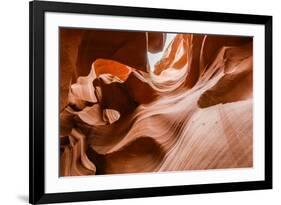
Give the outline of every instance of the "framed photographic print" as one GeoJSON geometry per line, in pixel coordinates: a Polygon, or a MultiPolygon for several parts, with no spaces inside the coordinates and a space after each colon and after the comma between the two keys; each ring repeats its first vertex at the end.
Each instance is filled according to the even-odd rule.
{"type": "Polygon", "coordinates": [[[32,204],[97,200],[235,191],[265,189],[272,189],[272,17],[268,16],[160,9],[33,1],[30,5],[30,200],[32,204]]]}

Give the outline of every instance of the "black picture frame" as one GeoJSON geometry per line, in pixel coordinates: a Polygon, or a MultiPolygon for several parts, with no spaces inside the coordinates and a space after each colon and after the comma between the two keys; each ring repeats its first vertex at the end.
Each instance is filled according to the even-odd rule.
{"type": "Polygon", "coordinates": [[[207,12],[146,8],[84,4],[38,1],[32,1],[29,5],[30,18],[29,22],[30,28],[29,32],[30,52],[30,71],[29,75],[30,79],[29,92],[30,92],[29,119],[30,126],[29,130],[30,136],[29,150],[30,154],[29,161],[29,203],[34,204],[99,200],[145,197],[175,195],[192,194],[222,192],[268,189],[272,189],[272,16],[238,14],[207,12]],[[44,33],[45,29],[44,16],[45,12],[79,13],[84,14],[93,14],[117,16],[124,16],[158,18],[171,19],[194,20],[202,21],[255,24],[264,25],[265,29],[265,110],[265,180],[261,181],[253,181],[229,183],[207,184],[145,188],[98,191],[89,191],[46,194],[44,189],[45,183],[44,145],[45,115],[45,90],[44,65],[45,61],[44,56],[44,33]]]}

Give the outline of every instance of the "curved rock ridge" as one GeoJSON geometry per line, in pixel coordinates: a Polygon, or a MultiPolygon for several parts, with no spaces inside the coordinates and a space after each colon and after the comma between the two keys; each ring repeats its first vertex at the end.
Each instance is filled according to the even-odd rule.
{"type": "MultiPolygon", "coordinates": [[[[163,52],[162,58],[158,61],[153,69],[140,67],[125,63],[135,52],[139,53],[138,47],[131,48],[130,45],[140,45],[139,34],[122,43],[122,47],[130,47],[129,52],[122,50],[122,55],[126,54],[126,58],[119,60],[106,58],[97,51],[96,44],[101,50],[101,45],[95,43],[96,32],[86,30],[79,38],[79,43],[70,51],[63,50],[65,56],[72,56],[77,63],[72,70],[78,70],[84,55],[89,55],[85,50],[95,51],[95,56],[86,75],[75,72],[71,73],[74,77],[69,81],[68,77],[60,80],[71,82],[68,88],[63,91],[68,93],[67,98],[60,101],[61,112],[60,117],[60,176],[69,176],[111,174],[174,171],[219,169],[249,167],[253,167],[253,121],[252,117],[253,101],[253,62],[252,37],[247,37],[192,34],[177,34],[166,50],[162,51],[167,33],[145,33],[145,47],[142,56],[148,52],[163,52]],[[87,49],[83,48],[88,41],[87,49]]],[[[113,47],[118,47],[124,35],[120,32],[112,42],[113,47]]],[[[106,36],[115,36],[114,31],[104,31],[105,36],[100,37],[103,42],[106,36]]],[[[70,63],[61,63],[61,69],[65,71],[70,63]]],[[[102,52],[113,49],[105,47],[102,52]]],[[[65,44],[70,43],[65,38],[65,44]]],[[[148,63],[146,59],[141,64],[148,63]]],[[[111,45],[107,41],[104,45],[111,45]]]]}

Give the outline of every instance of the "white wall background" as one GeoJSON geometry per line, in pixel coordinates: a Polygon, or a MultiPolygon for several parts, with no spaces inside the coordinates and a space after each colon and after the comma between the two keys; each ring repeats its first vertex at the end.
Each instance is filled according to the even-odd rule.
{"type": "MultiPolygon", "coordinates": [[[[0,140],[0,204],[27,204],[28,198],[28,91],[28,68],[28,47],[29,43],[28,22],[28,0],[16,0],[12,1],[6,0],[0,2],[1,16],[0,21],[1,25],[0,36],[0,140]]],[[[281,53],[281,7],[278,0],[257,0],[253,1],[239,0],[228,1],[222,0],[192,0],[188,1],[182,0],[156,0],[152,1],[134,0],[72,0],[72,2],[81,2],[101,4],[164,8],[223,12],[246,13],[273,15],[273,56],[274,116],[274,189],[270,190],[227,193],[208,194],[151,198],[118,200],[80,203],[79,204],[129,205],[134,204],[199,204],[234,205],[247,203],[254,204],[280,204],[281,200],[281,192],[280,194],[281,183],[280,179],[281,173],[280,165],[281,159],[281,145],[280,141],[281,129],[281,94],[280,90],[281,86],[281,63],[280,59],[281,53]]]]}

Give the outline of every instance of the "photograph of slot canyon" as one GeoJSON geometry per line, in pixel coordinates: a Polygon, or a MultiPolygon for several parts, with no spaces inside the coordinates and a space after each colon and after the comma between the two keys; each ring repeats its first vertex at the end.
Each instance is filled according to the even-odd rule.
{"type": "Polygon", "coordinates": [[[154,172],[246,168],[253,168],[253,38],[246,36],[236,36],[153,32],[72,28],[60,27],[59,32],[59,113],[59,143],[60,147],[59,176],[73,176],[140,173],[154,172]]]}

